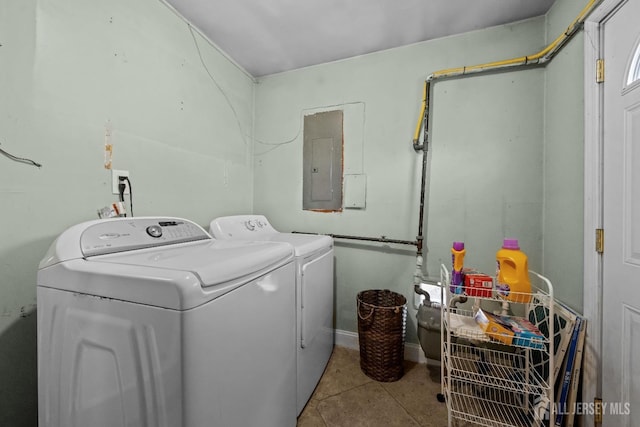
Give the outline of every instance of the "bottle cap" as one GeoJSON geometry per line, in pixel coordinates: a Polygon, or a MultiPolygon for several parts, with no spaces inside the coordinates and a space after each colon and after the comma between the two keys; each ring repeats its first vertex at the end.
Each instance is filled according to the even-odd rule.
{"type": "Polygon", "coordinates": [[[503,241],[503,246],[501,246],[505,249],[509,249],[518,250],[520,249],[517,239],[509,239],[505,238],[503,241]]]}
{"type": "Polygon", "coordinates": [[[465,248],[464,243],[465,242],[453,242],[453,249],[457,251],[463,250],[465,248]]]}

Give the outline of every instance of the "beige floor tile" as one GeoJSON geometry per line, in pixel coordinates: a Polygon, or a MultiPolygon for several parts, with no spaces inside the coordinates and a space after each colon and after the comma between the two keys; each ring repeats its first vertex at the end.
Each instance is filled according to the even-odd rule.
{"type": "Polygon", "coordinates": [[[311,399],[298,419],[297,427],[356,427],[360,426],[373,427],[390,427],[394,426],[411,427],[447,427],[447,414],[446,405],[437,401],[436,397],[440,390],[440,368],[405,361],[405,375],[398,381],[389,383],[377,382],[364,375],[360,369],[358,351],[336,346],[323,376],[311,399]]]}
{"type": "Polygon", "coordinates": [[[359,351],[349,349],[342,347],[335,347],[333,353],[326,369],[312,397],[317,400],[321,400],[373,381],[361,372],[359,362],[359,351]]]}
{"type": "Polygon", "coordinates": [[[312,398],[307,404],[304,409],[299,418],[298,417],[297,427],[326,427],[326,425],[317,409],[318,401],[312,398]]]}
{"type": "Polygon", "coordinates": [[[438,427],[445,427],[447,424],[447,411],[446,404],[442,403],[437,400],[437,395],[441,390],[439,379],[440,367],[431,367],[427,368],[427,365],[409,362],[405,362],[405,374],[399,381],[387,383],[380,383],[385,390],[415,419],[421,426],[438,427]]]}
{"type": "Polygon", "coordinates": [[[419,425],[395,399],[377,382],[370,382],[360,386],[323,400],[318,403],[317,409],[328,427],[419,427],[419,425]]]}

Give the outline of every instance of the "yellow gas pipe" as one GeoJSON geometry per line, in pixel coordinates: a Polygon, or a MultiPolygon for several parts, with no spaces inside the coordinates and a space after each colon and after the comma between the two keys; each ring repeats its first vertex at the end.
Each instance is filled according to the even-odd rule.
{"type": "Polygon", "coordinates": [[[438,79],[459,77],[467,75],[494,71],[506,68],[543,64],[549,61],[560,49],[577,31],[586,18],[602,0],[590,0],[577,17],[561,35],[557,37],[554,41],[541,51],[532,55],[475,65],[440,70],[429,75],[425,81],[424,90],[424,96],[413,140],[414,149],[417,151],[421,149],[426,149],[428,137],[428,132],[429,116],[428,112],[430,83],[438,79]],[[425,132],[425,140],[422,146],[419,143],[419,137],[424,125],[425,132]]]}
{"type": "Polygon", "coordinates": [[[586,18],[597,6],[603,0],[590,0],[577,17],[567,28],[567,29],[550,44],[539,52],[532,55],[476,65],[440,70],[429,75],[425,81],[424,88],[424,94],[419,116],[413,139],[413,146],[416,151],[423,151],[422,172],[419,223],[419,230],[417,240],[416,270],[414,274],[414,290],[420,294],[420,284],[422,280],[422,272],[423,220],[425,197],[427,154],[427,150],[429,139],[429,95],[431,83],[439,79],[462,77],[468,75],[496,71],[501,69],[544,64],[552,59],[560,49],[577,31],[586,18]],[[424,139],[421,145],[419,141],[420,132],[424,128],[424,139]]]}

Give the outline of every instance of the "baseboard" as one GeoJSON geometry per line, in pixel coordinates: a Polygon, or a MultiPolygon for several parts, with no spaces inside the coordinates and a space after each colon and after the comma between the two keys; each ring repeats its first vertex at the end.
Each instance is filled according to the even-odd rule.
{"type": "MultiPolygon", "coordinates": [[[[407,360],[419,363],[428,363],[432,366],[439,366],[441,361],[436,361],[426,358],[419,344],[411,343],[405,343],[404,359],[407,360]]],[[[339,330],[335,329],[335,345],[348,348],[350,349],[359,350],[359,338],[357,333],[349,331],[339,330]]]]}

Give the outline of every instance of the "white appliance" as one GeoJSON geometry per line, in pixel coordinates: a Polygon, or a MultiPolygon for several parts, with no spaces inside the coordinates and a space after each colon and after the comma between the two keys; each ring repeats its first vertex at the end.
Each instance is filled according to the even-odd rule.
{"type": "Polygon", "coordinates": [[[184,219],[139,217],[91,221],[71,227],[57,238],[40,265],[37,278],[39,427],[103,427],[130,426],[205,427],[295,426],[295,292],[293,250],[285,243],[217,241],[196,224],[184,219]]]}
{"type": "Polygon", "coordinates": [[[310,398],[324,371],[332,352],[334,344],[334,267],[333,240],[330,236],[282,233],[274,229],[265,216],[259,215],[239,215],[217,218],[210,223],[210,233],[217,239],[256,241],[287,242],[294,247],[296,264],[297,362],[297,392],[296,406],[298,416],[310,398]]]}

